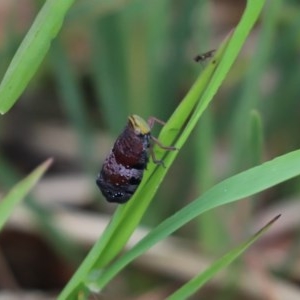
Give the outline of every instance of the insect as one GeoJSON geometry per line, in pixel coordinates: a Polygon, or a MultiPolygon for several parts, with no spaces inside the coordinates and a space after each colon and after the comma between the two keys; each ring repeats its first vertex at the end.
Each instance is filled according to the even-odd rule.
{"type": "Polygon", "coordinates": [[[212,50],[211,50],[202,54],[197,55],[194,59],[196,62],[202,62],[210,58],[212,58],[216,50],[214,49],[212,50]]]}
{"type": "Polygon", "coordinates": [[[131,115],[128,119],[128,123],[123,131],[117,139],[111,151],[104,162],[101,170],[97,177],[96,182],[102,193],[108,202],[113,202],[121,204],[127,202],[132,196],[138,187],[141,181],[149,159],[149,152],[151,155],[154,163],[163,165],[163,162],[155,158],[151,145],[151,140],[164,150],[175,150],[175,147],[167,146],[162,145],[159,140],[151,135],[151,129],[155,122],[164,125],[164,122],[154,117],[150,117],[147,122],[137,115],[131,115]]]}

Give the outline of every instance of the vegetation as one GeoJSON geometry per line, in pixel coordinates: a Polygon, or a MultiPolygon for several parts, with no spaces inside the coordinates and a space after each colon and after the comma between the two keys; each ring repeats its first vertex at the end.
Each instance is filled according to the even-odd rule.
{"type": "MultiPolygon", "coordinates": [[[[131,297],[151,291],[167,299],[186,299],[196,293],[196,298],[207,293],[202,287],[250,247],[277,219],[281,212],[284,222],[276,224],[277,228],[290,221],[298,222],[297,217],[288,215],[299,202],[294,200],[299,192],[300,156],[298,131],[297,68],[293,67],[298,48],[297,39],[299,18],[296,12],[297,3],[275,0],[267,4],[260,0],[248,0],[239,20],[218,37],[213,28],[225,13],[218,1],[214,5],[208,1],[110,1],[67,1],[47,0],[41,7],[39,2],[30,1],[34,12],[40,10],[22,41],[12,21],[8,22],[0,69],[4,75],[0,88],[1,135],[2,147],[0,158],[0,186],[6,191],[35,166],[50,156],[54,158],[53,166],[38,186],[41,193],[34,193],[25,199],[23,216],[29,213],[39,233],[36,237],[44,242],[64,263],[56,265],[59,275],[72,266],[71,270],[47,290],[59,289],[58,299],[87,299],[91,293],[97,295],[117,284],[110,298],[131,297]],[[156,157],[164,160],[165,168],[150,162],[138,190],[126,205],[117,206],[107,204],[95,185],[96,175],[115,138],[126,124],[127,116],[133,113],[146,117],[153,115],[168,122],[160,131],[154,129],[153,133],[163,144],[175,146],[179,151],[164,151],[154,146],[156,157]],[[132,266],[135,260],[147,264],[147,251],[163,240],[166,245],[185,249],[182,253],[175,252],[175,260],[161,269],[153,263],[155,271],[161,275],[156,281],[148,270],[141,270],[132,266]],[[187,264],[182,266],[178,263],[193,256],[206,261],[205,272],[202,267],[191,273],[187,264]],[[111,215],[110,221],[101,235],[98,228],[84,226],[111,215]],[[142,237],[122,253],[130,238],[140,230],[141,224],[147,228],[142,237]],[[101,237],[89,242],[90,250],[86,254],[84,237],[95,232],[101,237]],[[213,56],[197,63],[192,58],[215,48],[213,56]],[[164,277],[171,264],[177,271],[164,277]],[[153,288],[164,286],[162,294],[153,288]],[[243,46],[245,51],[238,57],[243,46]],[[82,237],[81,226],[85,231],[82,237]]],[[[214,299],[242,299],[239,293],[252,299],[264,299],[266,291],[252,280],[251,274],[257,272],[273,285],[273,292],[278,293],[280,277],[271,273],[274,269],[288,279],[298,245],[295,226],[272,235],[272,246],[254,243],[252,252],[253,266],[245,259],[239,264],[228,268],[227,275],[213,290],[214,299]],[[280,237],[284,233],[291,246],[280,253],[280,262],[274,263],[274,247],[283,247],[280,237]]],[[[49,166],[49,160],[14,187],[0,203],[0,223],[4,224],[10,216],[13,222],[17,203],[24,197],[49,166]]],[[[13,281],[18,287],[28,288],[17,274],[13,281]]],[[[48,271],[48,284],[57,275],[48,271]]],[[[19,12],[15,3],[11,14],[19,12]]],[[[42,259],[54,264],[45,254],[42,259]]],[[[171,247],[165,259],[173,254],[171,247]]],[[[31,283],[35,290],[42,287],[31,283]]],[[[156,260],[162,257],[158,251],[156,260]]],[[[9,230],[9,225],[1,230],[9,230]]]]}

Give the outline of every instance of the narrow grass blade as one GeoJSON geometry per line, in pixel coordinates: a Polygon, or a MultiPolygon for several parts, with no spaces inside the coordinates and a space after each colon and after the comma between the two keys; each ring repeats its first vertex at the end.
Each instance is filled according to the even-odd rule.
{"type": "Polygon", "coordinates": [[[38,167],[29,175],[15,186],[2,200],[0,204],[0,231],[8,219],[16,205],[25,197],[36,183],[42,176],[46,171],[51,164],[53,159],[49,159],[38,167]]]}
{"type": "Polygon", "coordinates": [[[65,16],[74,1],[75,0],[66,0],[62,1],[58,0],[47,0],[39,13],[12,60],[5,74],[0,86],[0,113],[3,114],[9,110],[18,99],[34,75],[49,49],[51,42],[57,35],[62,25],[65,16]]]}
{"type": "Polygon", "coordinates": [[[262,228],[253,236],[245,242],[240,245],[226,254],[222,257],[216,261],[208,268],[203,272],[188,282],[166,299],[171,300],[179,300],[186,299],[194,294],[198,290],[207,282],[211,279],[220,271],[226,267],[231,263],[250,247],[253,243],[271,227],[275,221],[277,221],[280,215],[278,215],[262,228]]]}

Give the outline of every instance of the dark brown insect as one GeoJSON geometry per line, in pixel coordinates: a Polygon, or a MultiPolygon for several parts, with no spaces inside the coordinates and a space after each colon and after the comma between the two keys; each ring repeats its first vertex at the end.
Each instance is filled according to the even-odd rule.
{"type": "Polygon", "coordinates": [[[211,50],[202,54],[197,55],[194,59],[196,62],[202,62],[210,58],[212,58],[216,50],[214,49],[212,50],[211,50]]]}
{"type": "Polygon", "coordinates": [[[138,187],[141,181],[149,159],[149,151],[155,164],[163,164],[163,162],[155,159],[151,146],[150,140],[152,140],[163,149],[168,150],[175,150],[175,148],[163,146],[156,138],[151,135],[151,129],[155,122],[165,125],[165,123],[153,117],[149,118],[148,122],[147,122],[137,115],[131,115],[128,119],[128,123],[124,130],[117,139],[111,151],[105,160],[101,170],[97,177],[96,182],[103,195],[109,202],[122,203],[126,203],[132,196],[138,187]]]}

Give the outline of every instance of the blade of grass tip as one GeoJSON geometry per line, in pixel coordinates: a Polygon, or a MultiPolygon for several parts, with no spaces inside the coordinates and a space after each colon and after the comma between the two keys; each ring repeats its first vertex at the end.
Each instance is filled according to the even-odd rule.
{"type": "Polygon", "coordinates": [[[101,291],[115,275],[138,256],[145,252],[160,241],[168,236],[201,214],[221,205],[229,204],[256,194],[273,186],[300,175],[300,150],[298,150],[276,158],[261,165],[250,169],[239,174],[233,176],[219,183],[172,216],[165,220],[155,228],[141,240],[129,251],[103,271],[96,282],[91,282],[93,288],[97,287],[101,291]]]}
{"type": "Polygon", "coordinates": [[[197,276],[192,279],[167,298],[169,300],[179,300],[186,299],[194,294],[198,290],[207,282],[211,279],[221,270],[229,265],[251,246],[254,242],[264,234],[273,224],[273,223],[277,221],[281,215],[277,215],[248,240],[226,254],[215,262],[203,272],[197,276]]]}
{"type": "Polygon", "coordinates": [[[57,35],[62,25],[65,16],[75,0],[66,0],[62,1],[56,0],[47,0],[40,11],[18,49],[11,62],[0,85],[0,113],[3,114],[7,112],[14,104],[22,93],[35,73],[49,49],[51,42],[57,35]]]}
{"type": "Polygon", "coordinates": [[[24,179],[15,186],[11,190],[2,200],[0,204],[0,231],[8,219],[16,205],[25,197],[50,166],[53,160],[51,157],[38,167],[24,179]]]}

